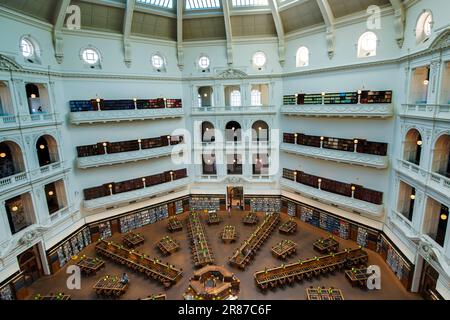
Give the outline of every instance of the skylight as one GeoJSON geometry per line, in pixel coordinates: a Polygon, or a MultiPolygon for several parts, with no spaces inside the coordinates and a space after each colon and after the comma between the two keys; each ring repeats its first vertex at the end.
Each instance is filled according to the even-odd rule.
{"type": "Polygon", "coordinates": [[[232,0],[232,3],[233,7],[250,7],[263,6],[267,6],[268,4],[268,0],[232,0]]]}
{"type": "Polygon", "coordinates": [[[220,8],[220,1],[218,0],[186,0],[186,8],[187,10],[198,9],[211,9],[220,8]]]}
{"type": "Polygon", "coordinates": [[[164,8],[169,8],[169,9],[173,8],[173,0],[137,0],[137,3],[139,3],[147,5],[151,5],[164,8]]]}

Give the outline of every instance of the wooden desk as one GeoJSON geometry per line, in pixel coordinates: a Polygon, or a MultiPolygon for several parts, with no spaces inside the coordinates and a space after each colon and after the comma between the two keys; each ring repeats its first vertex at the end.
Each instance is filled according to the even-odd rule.
{"type": "Polygon", "coordinates": [[[166,300],[166,294],[153,294],[145,298],[139,299],[140,300],[166,300]]]}
{"type": "Polygon", "coordinates": [[[205,235],[204,231],[200,217],[197,213],[193,212],[189,215],[187,228],[191,244],[192,260],[193,260],[195,267],[202,267],[210,264],[214,264],[214,256],[205,235]]]}
{"type": "Polygon", "coordinates": [[[85,257],[87,256],[82,256],[78,262],[76,264],[80,269],[81,271],[87,275],[92,274],[96,274],[99,270],[105,266],[105,264],[103,260],[97,258],[85,257]]]}
{"type": "Polygon", "coordinates": [[[182,230],[183,227],[181,221],[176,217],[170,217],[169,220],[167,228],[169,232],[174,232],[182,230]]]}
{"type": "Polygon", "coordinates": [[[128,287],[128,283],[124,284],[120,282],[120,277],[116,276],[107,275],[107,276],[101,278],[94,284],[93,288],[98,296],[102,295],[103,296],[110,296],[117,297],[123,295],[127,291],[128,287]]]}
{"type": "Polygon", "coordinates": [[[230,243],[236,241],[237,237],[236,228],[233,226],[225,226],[223,230],[220,235],[221,240],[225,243],[230,243]]]}
{"type": "Polygon", "coordinates": [[[321,238],[314,242],[313,247],[315,250],[323,254],[325,254],[333,252],[337,252],[339,249],[339,244],[332,236],[330,237],[325,239],[321,238]]]}
{"type": "Polygon", "coordinates": [[[242,220],[244,225],[254,225],[258,223],[259,221],[258,217],[257,217],[256,213],[252,212],[249,212],[242,220]]]}
{"type": "Polygon", "coordinates": [[[71,296],[63,293],[58,293],[56,294],[51,294],[45,295],[37,294],[34,298],[34,300],[71,300],[71,296]]]}
{"type": "Polygon", "coordinates": [[[141,234],[134,233],[132,232],[127,232],[123,237],[123,244],[129,248],[134,248],[143,244],[145,239],[144,238],[141,234]]]}
{"type": "Polygon", "coordinates": [[[320,275],[333,273],[342,269],[354,266],[358,266],[367,262],[368,258],[367,252],[366,252],[360,247],[356,249],[349,249],[336,253],[332,253],[327,255],[306,260],[299,260],[296,262],[275,267],[269,269],[267,268],[261,271],[254,273],[254,277],[256,284],[261,290],[265,290],[270,287],[273,288],[287,284],[291,284],[297,281],[302,281],[305,279],[311,279],[314,277],[319,277],[320,275]]]}
{"type": "Polygon", "coordinates": [[[240,268],[245,270],[247,264],[249,264],[251,260],[262,245],[271,234],[280,221],[280,217],[278,213],[272,213],[267,215],[264,220],[256,229],[250,236],[247,240],[244,241],[241,245],[229,259],[229,264],[240,268]]]}
{"type": "Polygon", "coordinates": [[[97,253],[110,259],[133,270],[143,274],[149,279],[153,279],[161,283],[166,288],[170,287],[178,281],[182,276],[182,270],[175,267],[167,263],[163,263],[157,259],[151,259],[146,255],[137,251],[126,249],[121,245],[103,240],[100,240],[95,247],[97,253]]]}
{"type": "Polygon", "coordinates": [[[208,213],[208,223],[209,225],[218,224],[222,221],[221,220],[216,211],[212,211],[208,213]]]}
{"type": "Polygon", "coordinates": [[[280,242],[271,249],[272,254],[277,258],[281,259],[285,259],[289,256],[295,253],[296,251],[297,244],[290,240],[283,240],[280,242]]]}
{"type": "Polygon", "coordinates": [[[157,243],[157,246],[164,255],[169,255],[177,251],[180,247],[179,243],[168,236],[167,236],[163,238],[157,243]]]}
{"type": "Polygon", "coordinates": [[[344,298],[341,290],[340,289],[330,288],[322,288],[318,287],[320,288],[307,288],[306,291],[307,296],[307,300],[344,300],[344,298]]]}
{"type": "Polygon", "coordinates": [[[353,287],[357,286],[361,288],[367,289],[367,279],[372,275],[367,273],[367,268],[357,269],[358,268],[353,268],[345,271],[345,275],[346,277],[350,282],[352,286],[353,287]]]}
{"type": "Polygon", "coordinates": [[[281,233],[288,234],[294,234],[297,230],[297,225],[296,221],[292,218],[282,224],[279,228],[279,232],[281,233]]]}

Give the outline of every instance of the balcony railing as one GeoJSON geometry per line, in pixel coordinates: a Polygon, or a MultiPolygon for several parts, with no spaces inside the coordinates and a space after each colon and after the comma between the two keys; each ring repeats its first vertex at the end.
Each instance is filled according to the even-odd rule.
{"type": "Polygon", "coordinates": [[[363,166],[372,167],[380,169],[387,168],[388,164],[388,157],[362,153],[345,151],[300,145],[299,144],[281,143],[281,150],[289,153],[332,161],[348,163],[363,166]]]}
{"type": "Polygon", "coordinates": [[[48,165],[37,168],[27,172],[20,173],[0,179],[0,191],[5,192],[12,189],[20,187],[37,179],[44,178],[64,172],[64,170],[70,170],[65,168],[63,162],[57,162],[48,165]]]}
{"type": "Polygon", "coordinates": [[[14,115],[0,115],[0,130],[3,130],[12,129],[19,126],[18,121],[18,120],[16,116],[14,115]]]}
{"type": "Polygon", "coordinates": [[[305,196],[323,203],[334,205],[347,210],[363,214],[373,218],[382,218],[384,211],[384,206],[371,203],[357,199],[317,189],[282,177],[281,182],[282,188],[299,193],[305,196]]]}
{"type": "Polygon", "coordinates": [[[400,115],[406,117],[428,119],[439,120],[443,120],[450,121],[450,105],[436,104],[403,104],[401,110],[400,115]]]}
{"type": "Polygon", "coordinates": [[[23,126],[35,126],[48,125],[57,123],[61,123],[61,120],[58,113],[34,113],[32,114],[19,116],[20,120],[20,125],[23,126]]]}
{"type": "Polygon", "coordinates": [[[337,105],[329,104],[320,104],[316,105],[284,105],[281,110],[284,115],[298,116],[321,117],[338,117],[371,118],[385,118],[392,117],[394,113],[393,106],[392,104],[335,104],[337,105]]]}
{"type": "Polygon", "coordinates": [[[28,179],[28,175],[26,172],[22,172],[17,174],[0,179],[0,191],[6,191],[6,190],[11,188],[18,187],[28,182],[29,178],[28,179]]]}
{"type": "Polygon", "coordinates": [[[144,120],[155,119],[178,118],[184,115],[184,108],[156,108],[154,109],[141,109],[119,110],[92,111],[76,112],[70,112],[70,122],[77,125],[81,124],[102,123],[110,122],[129,121],[144,120]]]}
{"type": "Polygon", "coordinates": [[[192,107],[191,115],[195,116],[216,115],[235,115],[258,114],[276,114],[277,111],[275,106],[219,106],[215,107],[192,107]]]}
{"type": "Polygon", "coordinates": [[[444,176],[434,172],[430,172],[424,169],[417,165],[402,159],[398,159],[397,162],[398,167],[397,169],[401,172],[407,175],[411,178],[417,181],[422,184],[424,184],[430,188],[443,195],[447,197],[450,190],[450,179],[444,176]]]}
{"type": "Polygon", "coordinates": [[[89,200],[84,200],[84,207],[89,210],[117,205],[128,202],[142,200],[156,195],[174,190],[179,188],[186,187],[190,183],[190,179],[187,177],[176,180],[156,185],[146,187],[128,192],[124,192],[103,197],[89,200]]]}

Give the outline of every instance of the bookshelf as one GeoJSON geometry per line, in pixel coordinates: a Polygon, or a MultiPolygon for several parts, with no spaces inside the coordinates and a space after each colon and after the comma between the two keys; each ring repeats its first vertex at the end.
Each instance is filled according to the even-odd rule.
{"type": "Polygon", "coordinates": [[[287,212],[289,216],[295,217],[297,212],[296,211],[296,204],[291,202],[288,202],[287,205],[287,212]]]}
{"type": "Polygon", "coordinates": [[[176,215],[181,214],[185,211],[184,210],[183,201],[181,200],[175,202],[175,213],[176,215]]]}
{"type": "Polygon", "coordinates": [[[70,237],[47,252],[47,256],[52,272],[55,272],[61,268],[67,263],[82,250],[91,243],[91,236],[89,227],[85,227],[77,232],[71,235],[70,237]]]}
{"type": "Polygon", "coordinates": [[[250,208],[252,212],[280,212],[281,210],[281,200],[278,198],[250,198],[250,208]]]}
{"type": "Polygon", "coordinates": [[[356,92],[345,92],[341,93],[326,93],[324,97],[324,104],[357,104],[358,102],[358,93],[356,92]]]}
{"type": "Polygon", "coordinates": [[[283,105],[296,105],[297,103],[297,97],[294,95],[286,95],[284,96],[283,97],[283,105]]]}
{"type": "Polygon", "coordinates": [[[14,300],[14,296],[10,283],[6,283],[6,284],[0,287],[0,301],[5,300],[14,300]]]}
{"type": "Polygon", "coordinates": [[[300,105],[311,105],[322,104],[322,95],[320,94],[298,94],[297,97],[297,104],[300,105]]]}
{"type": "Polygon", "coordinates": [[[392,98],[393,92],[391,91],[362,91],[361,94],[360,99],[360,103],[365,104],[383,104],[388,103],[386,104],[392,103],[392,98]]]}
{"type": "Polygon", "coordinates": [[[106,100],[102,99],[97,103],[96,99],[86,100],[75,100],[69,101],[70,111],[73,112],[99,111],[99,109],[103,111],[120,110],[145,109],[175,108],[182,108],[182,99],[171,99],[157,98],[155,99],[139,99],[135,101],[132,99],[110,100],[106,100]]]}
{"type": "Polygon", "coordinates": [[[222,198],[216,197],[208,197],[204,196],[202,197],[192,196],[190,200],[190,209],[196,211],[202,211],[206,210],[211,211],[219,211],[220,209],[220,199],[222,198]]]}
{"type": "Polygon", "coordinates": [[[120,233],[126,233],[132,230],[143,227],[143,226],[154,223],[157,221],[162,220],[168,217],[168,204],[162,205],[150,208],[146,208],[142,210],[126,216],[119,218],[120,228],[120,233]]]}

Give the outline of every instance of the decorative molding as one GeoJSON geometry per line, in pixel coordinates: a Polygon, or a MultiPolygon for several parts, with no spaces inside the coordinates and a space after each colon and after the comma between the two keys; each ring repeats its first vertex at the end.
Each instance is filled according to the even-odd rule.
{"type": "Polygon", "coordinates": [[[232,68],[230,68],[225,70],[217,72],[216,77],[218,79],[244,79],[248,77],[248,74],[240,70],[232,68]]]}
{"type": "Polygon", "coordinates": [[[384,205],[378,205],[352,198],[332,193],[311,187],[283,178],[280,181],[281,188],[293,191],[323,203],[337,206],[345,210],[350,210],[350,212],[355,212],[355,211],[372,219],[379,220],[384,216],[384,205]]]}
{"type": "Polygon", "coordinates": [[[275,0],[269,0],[269,5],[272,15],[277,34],[278,40],[278,46],[279,62],[281,66],[284,66],[285,60],[285,53],[286,49],[285,40],[285,34],[283,25],[282,20],[280,16],[278,4],[279,3],[275,0]]]}
{"type": "Polygon", "coordinates": [[[70,122],[77,125],[82,124],[102,123],[111,122],[130,121],[147,120],[156,119],[177,118],[182,117],[185,113],[183,108],[166,108],[162,109],[144,109],[122,110],[100,111],[72,112],[70,114],[70,122]]]}
{"type": "Polygon", "coordinates": [[[84,169],[89,168],[123,163],[130,162],[134,162],[149,159],[170,156],[172,152],[173,146],[167,146],[163,147],[147,149],[143,149],[136,151],[123,152],[85,157],[81,157],[77,158],[77,162],[78,168],[84,169]]]}
{"type": "Polygon", "coordinates": [[[409,104],[403,104],[399,112],[399,116],[403,118],[411,118],[431,120],[450,121],[450,105],[425,104],[421,105],[409,104]]]}
{"type": "Polygon", "coordinates": [[[282,106],[281,113],[288,115],[300,116],[323,117],[353,117],[376,118],[385,118],[392,117],[394,113],[392,104],[360,104],[344,105],[340,104],[336,105],[328,104],[326,105],[288,105],[282,106]]]}
{"type": "Polygon", "coordinates": [[[276,114],[277,110],[275,106],[252,106],[220,107],[216,106],[214,107],[205,108],[201,107],[193,107],[191,110],[191,116],[205,116],[212,115],[216,116],[221,115],[225,116],[236,115],[249,115],[258,114],[262,115],[267,114],[276,114]]]}
{"type": "Polygon", "coordinates": [[[188,186],[190,183],[190,177],[181,179],[165,183],[136,190],[121,193],[90,200],[84,200],[84,209],[90,210],[115,206],[133,201],[140,201],[150,197],[156,196],[159,194],[164,193],[188,186]]]}
{"type": "Polygon", "coordinates": [[[394,10],[394,27],[396,38],[397,43],[400,48],[404,47],[403,46],[405,34],[406,14],[406,10],[405,6],[402,2],[401,0],[390,0],[392,6],[394,10]]]}
{"type": "Polygon", "coordinates": [[[330,149],[313,147],[295,144],[283,143],[281,145],[281,150],[288,153],[317,158],[330,161],[341,162],[380,169],[384,169],[388,167],[388,157],[354,152],[350,152],[330,149]]]}
{"type": "Polygon", "coordinates": [[[25,71],[20,64],[16,62],[14,58],[6,56],[7,55],[0,54],[0,70],[15,71],[25,71]]]}

